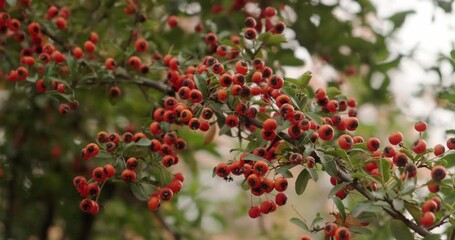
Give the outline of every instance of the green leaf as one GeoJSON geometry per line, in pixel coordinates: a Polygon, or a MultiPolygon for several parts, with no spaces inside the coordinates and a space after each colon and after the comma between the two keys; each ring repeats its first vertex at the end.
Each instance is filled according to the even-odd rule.
{"type": "Polygon", "coordinates": [[[397,211],[401,211],[404,207],[404,203],[403,200],[395,198],[395,199],[392,200],[392,202],[394,209],[399,210],[397,211]]]}
{"type": "Polygon", "coordinates": [[[373,202],[367,201],[363,202],[360,202],[356,204],[354,208],[352,208],[351,213],[352,216],[356,218],[360,216],[362,213],[367,212],[374,212],[381,211],[382,209],[381,207],[377,206],[374,205],[373,202]]]}
{"type": "Polygon", "coordinates": [[[328,174],[332,176],[336,176],[337,174],[337,168],[336,163],[333,157],[329,156],[325,156],[318,153],[319,156],[321,160],[322,166],[323,164],[324,169],[328,174]]]}
{"type": "Polygon", "coordinates": [[[195,83],[197,87],[201,92],[204,98],[207,98],[208,96],[207,81],[206,83],[205,77],[207,76],[203,75],[195,74],[194,77],[195,83]]]}
{"type": "Polygon", "coordinates": [[[414,236],[413,235],[410,231],[408,227],[402,222],[398,220],[391,220],[390,222],[390,226],[389,226],[393,236],[397,239],[400,240],[414,240],[414,236]]]}
{"type": "Polygon", "coordinates": [[[273,45],[287,42],[287,41],[286,37],[282,34],[275,34],[273,35],[272,35],[266,39],[265,39],[264,43],[269,45],[273,45]]]}
{"type": "Polygon", "coordinates": [[[300,195],[305,191],[307,185],[310,178],[310,175],[308,171],[302,170],[298,176],[296,180],[295,187],[296,192],[299,196],[300,195]]]}
{"type": "Polygon", "coordinates": [[[439,240],[441,239],[441,235],[437,234],[431,234],[426,236],[422,239],[425,240],[439,240]]]}
{"type": "Polygon", "coordinates": [[[146,138],[143,138],[141,139],[137,142],[133,143],[133,145],[138,146],[150,146],[151,144],[151,140],[146,138]]]}
{"type": "Polygon", "coordinates": [[[455,50],[451,50],[450,54],[452,59],[454,59],[455,61],[455,50]]]}
{"type": "Polygon", "coordinates": [[[341,183],[340,183],[333,187],[330,191],[328,195],[329,198],[334,196],[338,191],[342,189],[347,185],[350,183],[343,182],[341,183]]]}
{"type": "Polygon", "coordinates": [[[147,201],[148,199],[148,197],[144,192],[141,185],[138,183],[132,183],[131,185],[131,189],[134,196],[138,199],[142,201],[147,201]]]}
{"type": "Polygon", "coordinates": [[[290,222],[298,226],[304,230],[307,231],[309,231],[309,229],[306,223],[300,219],[298,218],[292,218],[291,217],[290,222]]]}
{"type": "Polygon", "coordinates": [[[350,231],[355,233],[364,234],[370,236],[372,236],[373,233],[372,232],[370,229],[363,227],[349,227],[349,229],[350,231]]]}
{"type": "Polygon", "coordinates": [[[381,177],[383,181],[383,183],[386,183],[390,178],[390,171],[391,173],[390,164],[387,160],[381,158],[379,161],[380,163],[380,171],[381,177]]]}
{"type": "Polygon", "coordinates": [[[266,159],[253,154],[250,154],[248,155],[243,158],[244,160],[259,161],[263,161],[267,162],[267,160],[266,159]]]}
{"type": "Polygon", "coordinates": [[[444,156],[437,160],[437,163],[444,161],[448,162],[447,163],[446,167],[449,168],[455,166],[455,151],[447,151],[444,156]]]}
{"type": "Polygon", "coordinates": [[[111,159],[115,157],[113,154],[108,152],[104,150],[100,150],[98,154],[94,157],[100,159],[111,159]]]}
{"type": "Polygon", "coordinates": [[[317,114],[313,112],[305,112],[304,114],[312,120],[314,120],[318,125],[322,125],[322,117],[317,114]]]}
{"type": "Polygon", "coordinates": [[[327,92],[327,96],[330,98],[332,98],[341,94],[343,92],[339,91],[341,90],[335,87],[330,87],[325,91],[327,92]]]}
{"type": "Polygon", "coordinates": [[[344,205],[341,200],[337,197],[333,197],[332,199],[337,207],[341,217],[343,221],[343,224],[346,220],[346,214],[344,205]]]}
{"type": "Polygon", "coordinates": [[[400,28],[405,21],[407,16],[410,14],[414,14],[416,12],[413,10],[406,10],[408,11],[404,11],[398,12],[393,15],[387,18],[393,23],[394,26],[394,29],[400,28]]]}
{"type": "Polygon", "coordinates": [[[293,174],[288,170],[291,168],[295,166],[296,165],[289,164],[287,165],[282,165],[276,169],[276,173],[281,174],[283,177],[288,178],[292,178],[293,176],[293,174]]]}
{"type": "Polygon", "coordinates": [[[305,168],[306,172],[307,170],[308,172],[309,173],[311,177],[315,182],[318,181],[318,175],[316,170],[312,168],[305,168]]]}
{"type": "Polygon", "coordinates": [[[298,79],[298,83],[297,85],[300,90],[304,90],[308,85],[312,77],[312,73],[310,71],[306,71],[305,73],[301,75],[298,79]]]}
{"type": "Polygon", "coordinates": [[[266,32],[259,34],[259,35],[257,39],[260,41],[267,41],[272,35],[272,33],[270,32],[266,32]]]}
{"type": "Polygon", "coordinates": [[[420,219],[422,214],[421,209],[417,206],[413,204],[408,202],[404,202],[404,206],[409,213],[410,213],[414,220],[418,222],[420,219]]]}

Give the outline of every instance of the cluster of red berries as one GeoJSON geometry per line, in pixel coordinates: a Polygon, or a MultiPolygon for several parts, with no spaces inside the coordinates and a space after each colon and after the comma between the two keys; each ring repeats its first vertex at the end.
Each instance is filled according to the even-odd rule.
{"type": "MultiPolygon", "coordinates": [[[[179,163],[179,158],[176,151],[183,150],[186,146],[186,141],[177,137],[176,133],[170,131],[165,133],[161,130],[157,131],[152,131],[152,137],[150,140],[145,133],[139,132],[134,133],[127,131],[121,135],[117,133],[108,133],[104,131],[99,132],[96,137],[97,143],[91,143],[81,150],[82,158],[86,160],[97,157],[101,150],[113,154],[112,158],[117,160],[114,165],[108,164],[102,167],[97,167],[92,170],[92,176],[87,186],[86,178],[79,176],[74,179],[74,185],[82,197],[90,199],[97,198],[99,191],[98,185],[102,184],[112,177],[120,179],[126,183],[133,183],[138,181],[136,170],[138,169],[139,164],[150,164],[155,166],[157,162],[163,169],[179,163]],[[139,146],[147,147],[149,151],[154,155],[152,162],[145,161],[140,157],[131,157],[123,158],[118,151],[134,144],[140,144],[139,146]],[[122,173],[115,175],[116,169],[122,173]],[[119,163],[118,159],[122,160],[119,163]],[[97,191],[92,189],[98,189],[97,191]]],[[[157,210],[161,200],[168,201],[172,199],[173,195],[181,190],[184,178],[180,172],[172,176],[173,180],[162,187],[156,187],[156,191],[150,195],[148,205],[151,210],[157,210]]],[[[89,210],[86,210],[94,204],[88,204],[88,200],[84,199],[81,205],[81,210],[91,213],[97,213],[89,210]]]]}
{"type": "Polygon", "coordinates": [[[436,219],[436,217],[434,213],[440,210],[441,208],[441,199],[438,197],[431,197],[433,198],[429,199],[423,203],[422,208],[422,213],[423,213],[420,219],[420,224],[425,227],[428,228],[434,224],[436,219]]]}
{"type": "MultiPolygon", "coordinates": [[[[275,211],[277,207],[285,205],[287,201],[287,196],[284,192],[288,186],[287,178],[275,176],[273,180],[267,177],[269,170],[269,163],[259,160],[260,161],[243,160],[244,157],[248,156],[248,153],[243,153],[239,160],[231,162],[229,165],[225,163],[220,163],[215,167],[214,171],[216,175],[226,180],[231,178],[231,174],[235,176],[243,176],[250,189],[252,195],[257,196],[261,196],[265,194],[271,194],[275,189],[277,193],[272,195],[275,195],[274,200],[263,201],[259,206],[251,206],[248,213],[251,218],[259,217],[262,214],[267,214],[275,211]]],[[[260,155],[266,152],[265,148],[257,148],[254,152],[254,154],[260,155]]]]}

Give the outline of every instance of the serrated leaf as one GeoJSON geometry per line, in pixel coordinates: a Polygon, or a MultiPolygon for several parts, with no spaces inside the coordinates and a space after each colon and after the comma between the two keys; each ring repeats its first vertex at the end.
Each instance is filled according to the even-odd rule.
{"type": "Polygon", "coordinates": [[[398,220],[391,220],[390,222],[390,226],[389,226],[393,236],[397,239],[400,240],[414,240],[414,236],[413,235],[410,231],[408,227],[402,222],[398,220]]]}
{"type": "Polygon", "coordinates": [[[344,205],[341,200],[337,197],[333,197],[332,199],[338,210],[342,219],[343,223],[346,221],[346,214],[344,205]]]}
{"type": "Polygon", "coordinates": [[[309,229],[306,223],[300,219],[296,218],[292,218],[291,217],[290,222],[298,226],[304,230],[307,231],[309,231],[309,229]]]}
{"type": "Polygon", "coordinates": [[[296,180],[295,187],[296,192],[299,196],[300,195],[305,191],[307,185],[310,178],[310,173],[309,175],[308,171],[302,170],[298,176],[296,180]]]}
{"type": "Polygon", "coordinates": [[[330,191],[328,195],[329,198],[333,197],[336,193],[337,192],[342,189],[350,183],[343,182],[341,183],[340,183],[333,187],[330,191]]]}
{"type": "Polygon", "coordinates": [[[267,162],[267,160],[266,159],[253,154],[250,154],[248,155],[244,157],[243,156],[243,160],[259,161],[263,161],[267,162]]]}

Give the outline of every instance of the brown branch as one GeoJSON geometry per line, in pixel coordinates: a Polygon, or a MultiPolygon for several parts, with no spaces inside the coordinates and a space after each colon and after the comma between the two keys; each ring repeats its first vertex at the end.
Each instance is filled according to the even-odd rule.
{"type": "MultiPolygon", "coordinates": [[[[382,207],[382,209],[395,219],[402,221],[406,226],[413,230],[417,233],[422,236],[426,236],[431,233],[425,228],[413,222],[405,217],[402,213],[398,211],[393,208],[393,204],[388,200],[384,199],[383,201],[387,202],[391,206],[392,210],[388,209],[389,208],[382,207]]],[[[348,183],[366,198],[371,201],[375,201],[382,200],[377,198],[373,196],[371,192],[368,190],[361,184],[346,173],[338,169],[338,177],[344,182],[348,183]]]]}

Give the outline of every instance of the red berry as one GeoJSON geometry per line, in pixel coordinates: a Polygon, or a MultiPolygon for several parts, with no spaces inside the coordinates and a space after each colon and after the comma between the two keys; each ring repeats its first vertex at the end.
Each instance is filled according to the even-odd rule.
{"type": "Polygon", "coordinates": [[[367,148],[371,151],[373,152],[378,150],[380,146],[380,140],[377,138],[370,138],[369,140],[368,138],[366,145],[367,143],[367,148]]]}
{"type": "Polygon", "coordinates": [[[420,121],[416,123],[415,124],[414,126],[415,130],[416,130],[420,132],[424,132],[427,128],[427,123],[424,121],[420,121]]]}
{"type": "Polygon", "coordinates": [[[427,200],[422,206],[422,212],[435,212],[437,210],[438,206],[436,202],[431,199],[427,200]]]}
{"type": "Polygon", "coordinates": [[[278,206],[282,206],[286,204],[288,198],[286,194],[282,192],[278,193],[275,197],[275,202],[278,206]]]}
{"type": "Polygon", "coordinates": [[[431,226],[435,221],[435,216],[433,212],[429,211],[427,213],[426,211],[420,219],[420,224],[425,227],[427,228],[431,226]]]}
{"type": "Polygon", "coordinates": [[[335,239],[338,240],[349,240],[350,238],[350,232],[347,228],[343,227],[339,227],[335,232],[335,239]]]}
{"type": "Polygon", "coordinates": [[[326,224],[323,229],[324,231],[325,236],[330,237],[336,236],[335,235],[335,233],[338,227],[335,223],[326,223],[326,224]]]}
{"type": "Polygon", "coordinates": [[[393,145],[397,145],[402,142],[403,138],[403,136],[401,132],[398,131],[393,133],[388,137],[389,142],[393,145]]]}
{"type": "Polygon", "coordinates": [[[446,176],[447,175],[447,171],[445,167],[441,166],[434,166],[431,170],[431,175],[433,180],[438,182],[443,180],[446,176]]]}
{"type": "Polygon", "coordinates": [[[417,140],[413,143],[412,151],[413,150],[416,154],[420,154],[424,152],[425,152],[426,148],[426,143],[423,139],[419,139],[417,140]]]}
{"type": "Polygon", "coordinates": [[[260,206],[253,206],[249,209],[248,213],[251,218],[256,218],[260,216],[261,215],[261,211],[259,207],[260,206]]]}
{"type": "Polygon", "coordinates": [[[173,16],[173,15],[169,17],[167,22],[169,26],[169,27],[174,28],[176,25],[177,27],[178,22],[178,18],[177,16],[173,16]]]}
{"type": "Polygon", "coordinates": [[[346,134],[342,134],[338,139],[338,144],[342,149],[347,150],[351,149],[353,144],[353,140],[352,137],[346,134]]]}

